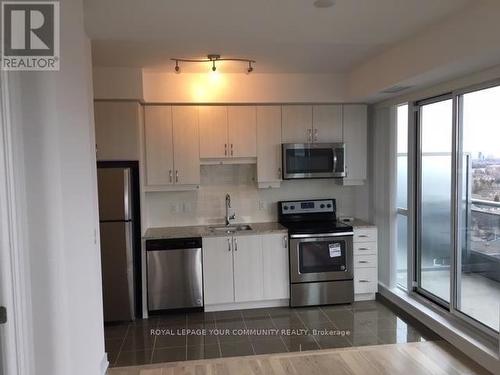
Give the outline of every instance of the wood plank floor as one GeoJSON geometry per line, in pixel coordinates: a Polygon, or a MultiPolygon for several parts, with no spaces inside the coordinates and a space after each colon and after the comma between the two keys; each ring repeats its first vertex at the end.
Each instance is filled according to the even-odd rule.
{"type": "Polygon", "coordinates": [[[370,346],[291,353],[203,360],[176,362],[161,364],[132,367],[115,368],[108,370],[108,375],[241,375],[306,375],[343,374],[354,375],[399,374],[413,375],[442,374],[490,374],[444,341],[433,341],[401,344],[370,346]]]}

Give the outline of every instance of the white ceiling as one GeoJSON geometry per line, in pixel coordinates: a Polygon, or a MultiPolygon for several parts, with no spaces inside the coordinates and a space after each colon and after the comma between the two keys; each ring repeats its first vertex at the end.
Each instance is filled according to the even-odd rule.
{"type": "MultiPolygon", "coordinates": [[[[314,8],[312,0],[85,0],[85,21],[88,34],[92,40],[94,64],[98,66],[112,66],[158,68],[173,68],[170,57],[202,57],[208,53],[218,53],[226,57],[245,57],[257,60],[255,72],[304,73],[344,73],[370,56],[380,53],[389,46],[414,34],[452,13],[461,9],[472,0],[337,0],[335,7],[323,9],[314,8]]],[[[247,66],[228,62],[221,70],[228,72],[243,72],[247,66]]],[[[206,71],[206,66],[183,64],[182,71],[206,71]]]]}

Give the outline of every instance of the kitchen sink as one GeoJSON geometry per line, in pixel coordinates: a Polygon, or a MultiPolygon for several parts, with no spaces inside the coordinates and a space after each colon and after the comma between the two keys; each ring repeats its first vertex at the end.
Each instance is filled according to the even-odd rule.
{"type": "Polygon", "coordinates": [[[219,226],[215,226],[209,227],[210,230],[214,232],[220,232],[231,233],[243,231],[247,231],[252,230],[251,226],[250,225],[246,225],[240,224],[242,225],[235,225],[219,226]]]}

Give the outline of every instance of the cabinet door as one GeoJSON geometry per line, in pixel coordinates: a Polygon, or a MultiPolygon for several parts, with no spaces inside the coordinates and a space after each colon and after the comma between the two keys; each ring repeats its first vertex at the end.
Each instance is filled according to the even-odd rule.
{"type": "Polygon", "coordinates": [[[257,178],[258,182],[277,182],[281,181],[282,175],[281,169],[282,165],[281,158],[281,106],[259,106],[257,109],[257,178]]]}
{"type": "Polygon", "coordinates": [[[285,234],[262,235],[263,249],[263,269],[264,291],[264,299],[282,299],[289,298],[289,272],[288,249],[288,236],[285,234]]]}
{"type": "Polygon", "coordinates": [[[223,158],[228,156],[227,141],[227,127],[228,123],[227,116],[227,108],[224,106],[199,106],[199,119],[200,135],[199,139],[200,149],[200,158],[223,158]]]}
{"type": "Polygon", "coordinates": [[[283,143],[305,143],[312,142],[312,106],[308,105],[284,105],[282,108],[282,137],[283,143]]]}
{"type": "Polygon", "coordinates": [[[342,110],[342,105],[317,105],[313,107],[313,141],[322,143],[343,142],[342,110]]]}
{"type": "Polygon", "coordinates": [[[228,122],[228,148],[229,156],[234,157],[256,157],[257,153],[256,138],[256,110],[255,106],[230,106],[227,108],[228,122]]]}
{"type": "Polygon", "coordinates": [[[199,145],[199,137],[198,108],[195,106],[172,106],[173,132],[174,158],[174,180],[176,184],[200,184],[200,168],[199,145]]]}
{"type": "Polygon", "coordinates": [[[235,301],[240,302],[262,300],[263,294],[263,280],[262,257],[262,236],[254,235],[242,236],[233,237],[234,250],[233,254],[234,258],[234,287],[235,301]]]}
{"type": "Polygon", "coordinates": [[[97,101],[94,106],[95,124],[95,130],[97,153],[97,160],[139,160],[140,149],[139,145],[140,139],[140,104],[132,102],[121,102],[97,101]]]}
{"type": "Polygon", "coordinates": [[[146,169],[146,183],[148,186],[157,185],[167,185],[173,183],[173,143],[172,120],[171,106],[145,106],[145,147],[146,169]]]}
{"type": "Polygon", "coordinates": [[[203,269],[204,291],[204,301],[206,305],[213,304],[229,303],[234,302],[233,275],[233,262],[232,237],[215,237],[213,238],[203,238],[203,269]]]}
{"type": "Polygon", "coordinates": [[[367,105],[343,105],[343,125],[344,141],[346,149],[345,159],[346,171],[347,176],[344,179],[344,184],[350,184],[352,185],[363,184],[367,176],[367,105]]]}

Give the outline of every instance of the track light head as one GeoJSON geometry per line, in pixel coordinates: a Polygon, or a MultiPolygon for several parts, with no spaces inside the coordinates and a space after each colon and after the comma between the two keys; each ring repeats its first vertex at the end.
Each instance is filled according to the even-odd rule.
{"type": "Polygon", "coordinates": [[[250,74],[253,70],[253,68],[250,61],[249,64],[249,65],[247,69],[247,74],[250,74]]]}
{"type": "Polygon", "coordinates": [[[179,74],[180,72],[180,68],[178,64],[178,61],[176,61],[175,69],[175,73],[179,74]]]}
{"type": "Polygon", "coordinates": [[[216,70],[215,60],[212,60],[213,63],[212,70],[214,73],[216,70]]]}

